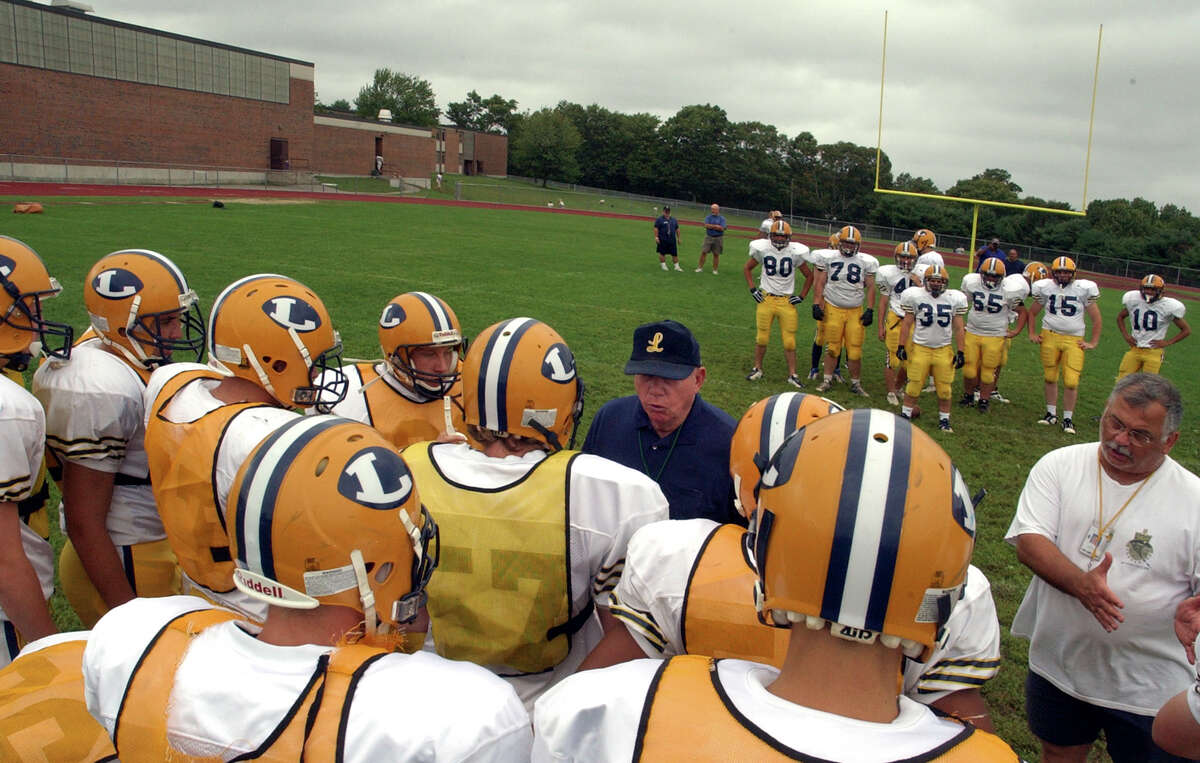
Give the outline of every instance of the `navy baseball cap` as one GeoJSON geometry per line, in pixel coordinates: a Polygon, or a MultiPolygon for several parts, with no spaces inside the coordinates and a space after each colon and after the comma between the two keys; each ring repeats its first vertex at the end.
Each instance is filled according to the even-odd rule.
{"type": "Polygon", "coordinates": [[[686,377],[701,365],[700,348],[694,336],[687,327],[673,320],[664,320],[641,325],[635,329],[631,356],[624,369],[626,375],[643,374],[679,380],[686,377]]]}

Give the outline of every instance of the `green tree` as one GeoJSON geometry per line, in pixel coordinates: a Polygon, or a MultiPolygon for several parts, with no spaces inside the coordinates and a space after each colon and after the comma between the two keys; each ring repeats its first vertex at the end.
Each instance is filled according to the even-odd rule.
{"type": "Polygon", "coordinates": [[[569,118],[579,132],[582,142],[578,155],[580,170],[580,182],[592,186],[650,193],[655,193],[657,180],[656,157],[658,118],[648,114],[629,115],[611,111],[596,104],[586,106],[563,101],[554,109],[569,118]]]}
{"type": "Polygon", "coordinates": [[[436,106],[433,90],[429,82],[413,75],[393,71],[387,68],[380,68],[375,71],[371,82],[361,88],[355,100],[355,109],[360,116],[374,120],[382,109],[389,109],[392,114],[392,122],[429,127],[435,126],[440,112],[436,106]]]}
{"type": "Polygon", "coordinates": [[[671,195],[706,201],[730,202],[728,190],[734,169],[731,162],[734,142],[726,112],[718,106],[706,104],[685,106],[662,125],[659,131],[662,152],[660,181],[665,192],[671,195]]]}
{"type": "Polygon", "coordinates": [[[544,108],[536,112],[524,115],[510,140],[510,161],[516,173],[542,180],[543,187],[549,178],[572,183],[578,178],[579,172],[577,156],[582,140],[578,130],[566,115],[554,109],[544,108]]]}
{"type": "Polygon", "coordinates": [[[477,91],[473,90],[467,94],[465,101],[448,103],[446,117],[456,126],[481,132],[500,134],[509,133],[517,107],[517,100],[505,99],[496,93],[484,100],[477,91]]]}
{"type": "MultiPolygon", "coordinates": [[[[876,149],[842,141],[837,143],[817,146],[817,162],[814,172],[813,198],[819,215],[841,220],[865,220],[875,204],[876,149]]],[[[881,187],[890,187],[892,180],[890,160],[884,152],[879,158],[880,165],[879,182],[881,187]]]]}
{"type": "Polygon", "coordinates": [[[349,101],[343,98],[336,100],[328,106],[329,111],[351,112],[354,110],[349,101]]]}

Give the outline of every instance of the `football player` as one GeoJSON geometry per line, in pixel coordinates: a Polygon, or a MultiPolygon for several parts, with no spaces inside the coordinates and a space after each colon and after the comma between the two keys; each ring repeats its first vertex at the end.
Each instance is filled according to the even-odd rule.
{"type": "MultiPolygon", "coordinates": [[[[17,655],[22,640],[34,640],[58,631],[46,603],[54,588],[53,552],[48,542],[27,525],[45,445],[45,417],[41,404],[20,383],[0,374],[0,628],[4,640],[0,645],[0,666],[6,665],[17,655]]],[[[44,351],[51,357],[66,359],[70,355],[73,330],[69,325],[46,320],[43,316],[43,301],[58,295],[62,289],[33,249],[12,237],[0,236],[0,369],[19,372],[27,368],[34,354],[44,351]]]]}
{"type": "Polygon", "coordinates": [[[152,370],[175,361],[199,358],[203,350],[204,329],[196,295],[177,266],[165,256],[150,250],[130,249],[103,256],[91,269],[84,284],[84,301],[92,328],[73,349],[69,360],[49,359],[34,375],[33,390],[46,410],[46,445],[63,468],[60,483],[67,540],[60,554],[60,575],[63,591],[85,626],[91,627],[105,611],[136,596],[163,596],[179,593],[178,569],[155,504],[144,443],[145,427],[144,389],[152,370]]]}
{"type": "Polygon", "coordinates": [[[658,485],[646,475],[603,458],[570,450],[582,411],[583,389],[572,352],[556,330],[531,318],[513,318],[490,326],[473,342],[464,361],[463,382],[466,427],[471,443],[419,443],[403,451],[431,511],[438,517],[445,560],[429,590],[432,643],[440,656],[483,664],[511,682],[528,706],[550,685],[574,671],[608,628],[623,628],[606,608],[607,595],[619,582],[629,539],[640,526],[668,517],[668,504],[658,485]]]}
{"type": "Polygon", "coordinates": [[[791,632],[780,668],[744,660],[684,654],[667,660],[639,660],[572,676],[543,696],[534,710],[534,759],[643,760],[873,760],[877,759],[1018,760],[1000,739],[955,719],[940,716],[901,694],[897,679],[905,656],[928,660],[965,589],[975,532],[975,514],[966,485],[947,455],[928,435],[891,413],[860,408],[823,417],[788,437],[763,471],[749,550],[757,569],[754,600],[762,623],[791,632]]]}
{"type": "Polygon", "coordinates": [[[456,314],[442,299],[423,292],[410,292],[394,297],[384,308],[379,321],[378,334],[384,357],[383,361],[358,363],[341,368],[348,384],[344,399],[331,408],[334,414],[360,421],[376,428],[399,448],[462,431],[461,363],[465,342],[456,314]]]}
{"type": "Polygon", "coordinates": [[[922,228],[916,231],[912,240],[917,249],[918,254],[917,265],[925,268],[935,265],[945,267],[944,259],[941,254],[936,251],[937,241],[936,234],[931,230],[922,228]]]}
{"type": "Polygon", "coordinates": [[[1117,326],[1130,348],[1124,355],[1120,364],[1117,379],[1134,372],[1159,373],[1165,354],[1163,348],[1179,342],[1188,337],[1191,332],[1190,327],[1184,319],[1186,309],[1181,301],[1164,296],[1165,283],[1161,276],[1150,274],[1143,278],[1138,289],[1127,291],[1122,298],[1122,308],[1117,317],[1117,326]],[[1179,330],[1170,339],[1166,338],[1169,323],[1173,323],[1179,330]],[[1127,321],[1132,316],[1133,331],[1128,330],[1127,321]]]}
{"type": "MultiPolygon", "coordinates": [[[[824,321],[820,319],[815,319],[815,327],[811,355],[810,371],[808,375],[808,380],[815,380],[820,376],[822,365],[822,358],[824,351],[824,321]]],[[[807,258],[813,270],[821,260],[838,255],[838,233],[834,233],[829,236],[827,248],[811,250],[807,258]]],[[[835,364],[834,379],[839,382],[844,382],[840,371],[841,363],[845,353],[843,350],[835,364]]]]}
{"type": "Polygon", "coordinates": [[[787,383],[800,389],[804,386],[797,374],[795,333],[798,325],[798,318],[795,306],[802,302],[812,285],[812,270],[805,261],[810,251],[805,245],[791,241],[792,232],[789,224],[779,218],[770,227],[768,239],[756,239],[749,244],[749,258],[742,270],[751,295],[756,302],[756,329],[754,364],[746,379],[753,381],[763,378],[762,362],[765,355],[772,323],[778,318],[788,373],[787,383]],[[804,276],[804,282],[799,295],[795,293],[795,281],[797,270],[804,276]],[[754,283],[753,270],[762,265],[759,286],[754,283]]]}
{"type": "MultiPolygon", "coordinates": [[[[1002,289],[1009,291],[1021,291],[1028,297],[1033,283],[1044,278],[1049,278],[1050,273],[1043,263],[1033,261],[1026,265],[1021,272],[1008,275],[1002,283],[1002,289]]],[[[1000,365],[996,370],[996,381],[991,396],[991,401],[1007,404],[1012,401],[1001,394],[999,387],[999,379],[1004,368],[1007,364],[1013,338],[1005,338],[1000,365]]],[[[1029,323],[1030,317],[1028,309],[1024,309],[1016,312],[1010,312],[1010,331],[1014,329],[1020,330],[1029,323]]],[[[1021,303],[1022,308],[1026,307],[1024,297],[1021,303]]]]}
{"type": "Polygon", "coordinates": [[[854,226],[845,226],[838,233],[838,254],[825,258],[817,262],[816,291],[813,307],[813,318],[824,322],[825,353],[822,383],[816,388],[818,392],[828,391],[832,387],[833,371],[844,342],[847,354],[847,365],[851,376],[850,387],[851,393],[865,397],[869,396],[861,386],[861,359],[865,328],[872,324],[876,299],[875,274],[878,269],[878,261],[872,256],[860,251],[862,235],[854,226]]]}
{"type": "Polygon", "coordinates": [[[1094,281],[1076,278],[1076,265],[1070,257],[1061,256],[1054,259],[1050,267],[1051,277],[1034,282],[1031,288],[1033,300],[1029,313],[1028,334],[1031,341],[1040,345],[1040,355],[1044,373],[1045,415],[1036,423],[1053,426],[1060,421],[1057,414],[1058,380],[1060,372],[1065,389],[1063,395],[1062,432],[1075,435],[1073,414],[1077,400],[1079,380],[1084,365],[1085,351],[1093,349],[1099,344],[1102,327],[1102,317],[1098,306],[1099,290],[1094,281]],[[1035,318],[1044,307],[1046,311],[1040,334],[1035,333],[1035,318]],[[1091,319],[1091,339],[1084,341],[1085,316],[1091,319]]]}
{"type": "Polygon", "coordinates": [[[888,405],[900,406],[898,394],[907,382],[905,363],[896,356],[896,351],[899,346],[899,331],[904,312],[900,302],[900,295],[907,289],[921,284],[920,276],[914,270],[917,258],[916,246],[909,240],[896,246],[894,251],[895,263],[881,266],[877,272],[876,283],[880,292],[880,312],[883,317],[879,324],[878,337],[886,345],[885,366],[885,377],[888,405]]]}
{"type": "Polygon", "coordinates": [[[237,588],[270,608],[261,628],[224,609],[211,609],[203,599],[184,596],[131,602],[108,613],[92,631],[83,666],[88,709],[110,734],[121,760],[229,759],[298,760],[519,760],[529,754],[529,717],[508,685],[476,666],[450,662],[428,653],[402,654],[390,651],[398,635],[419,617],[426,586],[438,562],[437,525],[422,505],[413,476],[388,440],[366,425],[332,416],[296,417],[264,439],[240,467],[231,490],[229,532],[237,588]],[[397,714],[397,687],[419,687],[419,701],[397,714]]]}
{"type": "MultiPolygon", "coordinates": [[[[748,536],[741,526],[717,524],[706,519],[658,522],[639,530],[630,542],[624,573],[612,596],[611,612],[625,623],[627,631],[610,631],[580,668],[597,668],[640,657],[666,658],[685,653],[744,659],[780,667],[786,654],[788,633],[760,624],[753,607],[754,569],[745,552],[748,536]]],[[[991,731],[990,717],[978,687],[997,673],[1000,661],[1000,630],[987,578],[972,565],[964,598],[955,609],[928,661],[905,660],[903,692],[911,698],[991,731]]],[[[837,403],[812,395],[784,393],[756,402],[743,416],[732,441],[730,467],[739,508],[752,526],[757,502],[755,494],[765,464],[789,433],[826,415],[843,410],[837,403]]]]}
{"type": "Polygon", "coordinates": [[[910,287],[901,296],[901,304],[906,313],[901,325],[897,357],[908,362],[908,379],[901,411],[902,417],[911,418],[916,401],[922,390],[922,382],[931,371],[935,382],[939,413],[939,430],[949,433],[953,431],[950,424],[950,411],[954,370],[964,365],[964,316],[968,309],[967,298],[960,291],[947,289],[948,277],[944,268],[935,265],[928,267],[923,276],[923,286],[910,287]],[[910,360],[906,347],[911,337],[913,344],[913,353],[910,360]]]}
{"type": "Polygon", "coordinates": [[[1022,332],[1026,318],[1022,301],[1028,293],[1028,285],[1021,275],[1006,276],[1004,262],[997,257],[988,257],[981,265],[979,272],[965,274],[960,289],[967,298],[968,310],[965,328],[965,362],[963,368],[964,394],[960,404],[968,407],[977,404],[981,413],[988,410],[996,382],[996,374],[1005,359],[1005,342],[1022,332]],[[1016,326],[1010,330],[1015,315],[1016,326]]]}
{"type": "Polygon", "coordinates": [[[270,432],[299,415],[292,408],[324,407],[344,395],[346,383],[339,370],[341,341],[320,298],[301,283],[283,276],[259,273],[239,280],[227,287],[214,301],[208,325],[209,365],[177,364],[155,371],[146,388],[146,444],[153,487],[165,530],[183,573],[184,593],[199,595],[258,621],[265,615],[265,605],[235,589],[225,514],[230,487],[237,471],[253,448],[270,432]]]}

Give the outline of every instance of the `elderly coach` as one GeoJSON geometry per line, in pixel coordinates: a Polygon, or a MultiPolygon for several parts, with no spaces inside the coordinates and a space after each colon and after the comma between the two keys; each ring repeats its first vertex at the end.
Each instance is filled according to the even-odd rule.
{"type": "Polygon", "coordinates": [[[1115,762],[1173,760],[1151,741],[1151,723],[1160,705],[1192,682],[1192,671],[1173,633],[1172,617],[1179,603],[1200,591],[1200,479],[1168,456],[1178,438],[1183,406],[1177,389],[1162,376],[1138,373],[1118,380],[1100,420],[1100,442],[1074,445],[1049,452],[1031,469],[1006,539],[1015,544],[1019,560],[1035,573],[1013,622],[1012,633],[1030,638],[1026,701],[1029,726],[1042,743],[1042,761],[1084,761],[1100,729],[1105,731],[1108,752],[1115,762]]]}
{"type": "Polygon", "coordinates": [[[634,332],[632,353],[624,371],[633,376],[636,395],[610,400],[598,410],[590,426],[582,451],[610,459],[642,472],[658,483],[670,504],[670,519],[706,518],[723,523],[746,524],[733,505],[733,490],[728,468],[730,445],[736,422],[728,413],[704,401],[699,394],[707,373],[701,362],[699,345],[689,329],[676,321],[665,320],[641,325],[634,332]]]}

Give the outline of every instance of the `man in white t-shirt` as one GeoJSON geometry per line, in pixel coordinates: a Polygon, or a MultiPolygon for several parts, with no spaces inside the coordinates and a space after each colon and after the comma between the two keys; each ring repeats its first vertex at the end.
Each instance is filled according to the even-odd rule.
{"type": "Polygon", "coordinates": [[[1134,373],[1117,382],[1101,418],[1100,441],[1061,448],[1042,457],[1030,472],[1005,539],[1016,546],[1018,558],[1036,574],[1013,621],[1013,634],[1030,638],[1026,701],[1029,726],[1042,742],[1043,760],[1084,760],[1101,728],[1113,761],[1164,760],[1151,740],[1151,723],[1160,706],[1192,681],[1192,671],[1172,632],[1172,615],[1180,603],[1200,591],[1200,479],[1168,456],[1178,440],[1183,406],[1177,389],[1161,376],[1134,373]]]}
{"type": "Polygon", "coordinates": [[[907,759],[1017,760],[1012,751],[996,737],[942,716],[900,694],[897,679],[904,655],[928,658],[965,585],[975,530],[974,510],[966,484],[946,454],[927,434],[889,412],[859,408],[822,417],[787,438],[763,472],[753,538],[758,577],[755,596],[761,622],[791,631],[781,668],[743,660],[684,655],[667,660],[637,660],[572,676],[545,694],[535,707],[533,760],[724,760],[813,759],[873,762],[907,759]],[[870,491],[862,486],[878,483],[888,488],[870,491]]]}
{"type": "Polygon", "coordinates": [[[1143,278],[1138,289],[1126,292],[1122,299],[1122,308],[1116,318],[1118,328],[1129,347],[1121,361],[1117,379],[1134,372],[1159,373],[1164,357],[1164,348],[1187,338],[1192,331],[1184,318],[1186,309],[1181,301],[1164,296],[1165,283],[1161,276],[1151,274],[1143,278]],[[1165,338],[1171,322],[1179,329],[1170,339],[1165,338]],[[1132,333],[1127,326],[1127,322],[1130,318],[1133,326],[1132,333]]]}
{"type": "Polygon", "coordinates": [[[437,525],[421,504],[418,484],[389,441],[366,425],[332,416],[296,417],[261,442],[238,472],[231,491],[229,531],[238,589],[270,606],[261,628],[192,596],[134,600],[109,612],[92,630],[82,661],[87,710],[108,732],[123,760],[232,759],[383,761],[427,759],[509,762],[529,755],[529,718],[509,685],[479,667],[423,653],[402,654],[392,651],[400,634],[420,617],[425,588],[437,564],[437,525]]]}
{"type": "Polygon", "coordinates": [[[624,628],[607,610],[607,595],[620,581],[628,540],[639,527],[668,517],[668,503],[657,484],[648,476],[604,458],[571,450],[582,407],[583,386],[570,348],[552,327],[527,317],[504,320],[485,329],[474,341],[464,361],[463,382],[467,443],[417,443],[403,451],[421,489],[424,502],[438,518],[443,562],[429,590],[430,647],[443,657],[482,664],[511,683],[527,706],[558,680],[574,671],[608,628],[624,628]]]}
{"type": "Polygon", "coordinates": [[[748,259],[744,267],[744,276],[751,295],[756,303],[756,330],[754,364],[746,379],[753,381],[763,378],[762,363],[765,356],[772,323],[778,320],[788,373],[787,383],[799,389],[804,386],[797,373],[795,336],[798,325],[796,306],[803,300],[812,284],[812,271],[806,263],[809,247],[791,240],[791,226],[779,218],[769,228],[768,239],[756,239],[750,243],[748,259]],[[796,294],[795,282],[797,270],[805,277],[800,293],[796,294]],[[753,271],[761,265],[762,269],[758,286],[753,282],[753,271]]]}

